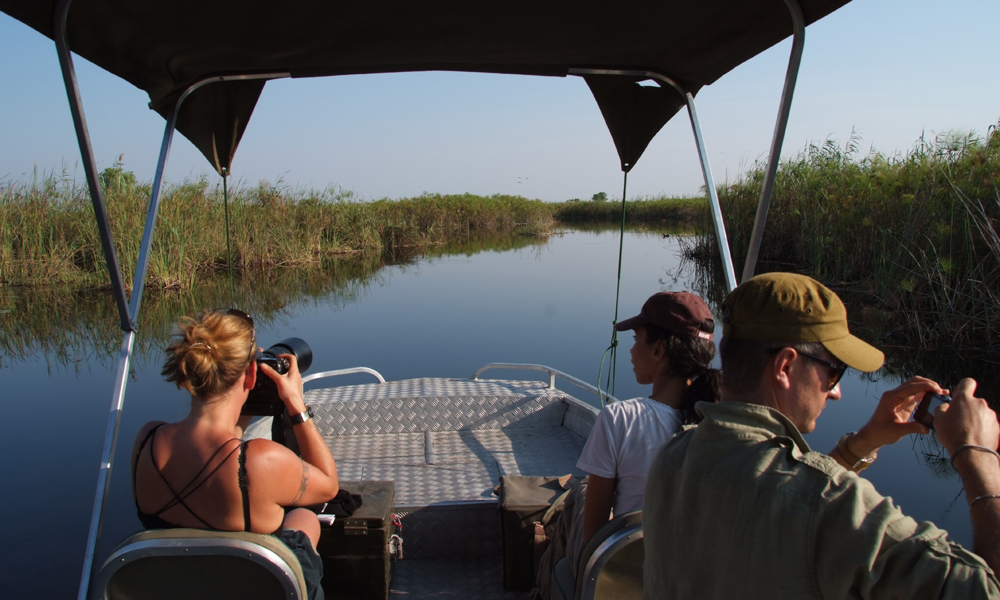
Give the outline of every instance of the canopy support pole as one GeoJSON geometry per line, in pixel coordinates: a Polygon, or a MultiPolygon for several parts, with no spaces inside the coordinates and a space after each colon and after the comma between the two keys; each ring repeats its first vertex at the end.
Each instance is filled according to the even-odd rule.
{"type": "Polygon", "coordinates": [[[710,163],[697,114],[693,95],[688,92],[684,92],[691,123],[699,153],[699,157],[707,192],[709,196],[712,216],[723,267],[727,292],[731,292],[736,286],[735,272],[717,190],[711,170],[710,163]]]}
{"type": "Polygon", "coordinates": [[[659,83],[670,87],[683,97],[686,102],[700,161],[711,208],[711,212],[725,277],[727,293],[736,287],[735,272],[720,204],[712,173],[706,148],[695,106],[694,97],[671,78],[653,71],[573,68],[568,70],[569,75],[616,75],[651,79],[659,83]]]}
{"type": "Polygon", "coordinates": [[[167,117],[156,169],[153,180],[146,221],[144,227],[139,256],[134,277],[130,306],[130,313],[134,318],[138,319],[145,282],[151,248],[161,196],[163,175],[171,146],[173,134],[176,127],[176,117],[180,102],[167,117]]]}
{"type": "Polygon", "coordinates": [[[217,76],[204,79],[193,84],[182,93],[168,116],[154,178],[133,284],[131,302],[127,302],[103,196],[97,176],[97,170],[69,46],[66,24],[71,0],[59,0],[54,17],[54,34],[75,127],[114,294],[124,333],[114,383],[111,408],[108,417],[104,442],[77,600],[87,600],[104,510],[110,486],[112,463],[116,448],[124,397],[136,334],[136,327],[159,206],[164,172],[176,126],[176,118],[183,102],[195,90],[209,83],[229,80],[272,79],[288,77],[289,73],[276,73],[253,75],[217,76]]]}
{"type": "MultiPolygon", "coordinates": [[[[138,317],[159,204],[162,179],[175,127],[176,108],[168,118],[154,179],[132,290],[131,300],[128,310],[133,328],[125,331],[118,362],[111,409],[109,413],[95,499],[92,510],[90,529],[88,535],[78,600],[86,600],[93,571],[97,544],[100,534],[104,509],[110,487],[112,463],[117,445],[120,421],[136,333],[134,325],[138,317]]],[[[89,159],[93,161],[92,150],[89,159]]]]}
{"type": "Polygon", "coordinates": [[[98,179],[98,175],[75,71],[68,43],[67,24],[68,13],[72,0],[58,0],[54,10],[53,21],[53,32],[58,56],[83,163],[85,173],[109,274],[110,282],[117,306],[122,331],[134,331],[134,325],[129,314],[124,286],[109,223],[105,202],[98,179]]]}
{"type": "Polygon", "coordinates": [[[791,14],[794,28],[793,41],[778,115],[775,127],[766,173],[761,192],[741,282],[753,277],[758,257],[777,170],[781,151],[804,47],[805,27],[805,20],[800,6],[796,0],[783,0],[791,14]]]}
{"type": "Polygon", "coordinates": [[[130,356],[135,341],[135,325],[129,309],[103,195],[98,178],[98,173],[68,41],[67,26],[68,13],[72,0],[59,0],[55,7],[53,18],[53,35],[73,119],[109,276],[120,319],[120,325],[124,333],[115,379],[111,408],[108,415],[104,447],[101,459],[78,596],[79,600],[86,600],[103,510],[110,481],[111,462],[116,444],[125,387],[129,370],[130,356]]]}

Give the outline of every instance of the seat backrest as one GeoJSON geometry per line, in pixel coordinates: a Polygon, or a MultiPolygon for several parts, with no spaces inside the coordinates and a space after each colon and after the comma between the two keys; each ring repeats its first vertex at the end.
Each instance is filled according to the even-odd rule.
{"type": "Polygon", "coordinates": [[[91,588],[91,600],[164,600],[182,598],[187,600],[256,599],[274,599],[299,600],[306,597],[306,588],[300,564],[290,549],[276,537],[242,532],[223,532],[180,528],[145,531],[132,535],[121,543],[103,564],[91,588]]]}
{"type": "Polygon", "coordinates": [[[615,517],[598,530],[587,543],[581,556],[576,589],[576,600],[614,599],[623,600],[641,599],[643,588],[643,571],[644,552],[641,510],[615,517]]]}

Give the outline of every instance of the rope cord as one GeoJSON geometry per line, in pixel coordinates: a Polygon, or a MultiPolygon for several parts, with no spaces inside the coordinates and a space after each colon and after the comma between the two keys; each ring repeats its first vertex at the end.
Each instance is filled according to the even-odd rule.
{"type": "MultiPolygon", "coordinates": [[[[605,361],[610,352],[610,362],[605,389],[607,394],[615,396],[617,347],[619,343],[617,334],[618,312],[620,299],[623,247],[626,212],[627,180],[628,171],[623,171],[623,185],[621,209],[620,241],[619,250],[614,319],[612,325],[612,335],[610,345],[604,352],[599,369],[597,386],[599,393],[601,388],[601,378],[605,361]]],[[[605,403],[603,394],[598,394],[603,408],[605,403]]]]}
{"type": "Polygon", "coordinates": [[[226,234],[227,256],[227,265],[229,278],[230,300],[230,308],[236,308],[235,300],[233,271],[230,235],[230,227],[228,203],[228,191],[227,187],[228,169],[222,169],[224,201],[225,227],[226,234]]]}

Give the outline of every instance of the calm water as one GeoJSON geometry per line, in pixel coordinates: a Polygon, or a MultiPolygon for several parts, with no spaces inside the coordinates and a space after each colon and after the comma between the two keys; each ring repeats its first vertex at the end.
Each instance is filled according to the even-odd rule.
{"type": "MultiPolygon", "coordinates": [[[[278,316],[258,326],[258,337],[265,345],[293,335],[305,338],[314,348],[313,372],[355,366],[375,367],[388,379],[468,376],[488,362],[543,363],[593,382],[610,337],[614,308],[618,239],[617,233],[568,232],[540,244],[514,250],[420,260],[410,265],[384,267],[376,276],[344,292],[298,299],[292,290],[278,316]]],[[[0,357],[0,383],[7,415],[0,423],[0,456],[5,457],[3,515],[10,542],[2,546],[0,597],[68,597],[76,594],[112,386],[113,362],[106,354],[80,343],[68,354],[34,343],[20,357],[0,357]]],[[[937,475],[922,457],[919,441],[905,440],[880,452],[880,458],[865,474],[882,493],[893,497],[908,515],[944,526],[960,543],[971,545],[970,525],[959,481],[954,474],[937,475]]],[[[189,399],[159,376],[160,357],[140,361],[129,381],[99,561],[126,535],[140,529],[129,494],[128,454],[137,429],[149,419],[176,420],[186,416],[189,399]]],[[[621,288],[621,318],[635,315],[646,298],[655,291],[687,289],[687,274],[678,272],[677,239],[654,234],[627,233],[621,288]]],[[[843,400],[829,404],[816,431],[805,437],[814,449],[828,451],[845,431],[856,430],[867,420],[881,391],[897,382],[873,380],[849,373],[843,384],[843,400]]],[[[622,399],[649,393],[630,377],[630,334],[621,343],[616,395],[622,399]]],[[[120,342],[114,321],[104,318],[109,332],[120,342]]],[[[496,376],[524,377],[523,373],[496,372],[496,376]]]]}

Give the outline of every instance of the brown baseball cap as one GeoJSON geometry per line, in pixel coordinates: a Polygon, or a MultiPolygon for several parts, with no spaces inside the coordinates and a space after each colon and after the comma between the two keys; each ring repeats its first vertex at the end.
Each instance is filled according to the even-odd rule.
{"type": "Polygon", "coordinates": [[[806,276],[792,273],[769,273],[754,277],[742,283],[728,295],[723,304],[723,336],[752,341],[793,343],[802,342],[819,342],[832,354],[848,366],[864,372],[874,372],[884,364],[884,356],[882,352],[851,334],[848,328],[846,308],[837,295],[822,284],[806,276]]]}
{"type": "Polygon", "coordinates": [[[702,298],[685,291],[680,292],[660,292],[650,297],[644,304],[639,315],[617,323],[616,330],[620,331],[631,330],[651,324],[675,333],[712,341],[714,334],[699,329],[705,319],[713,319],[712,313],[702,298]]]}

